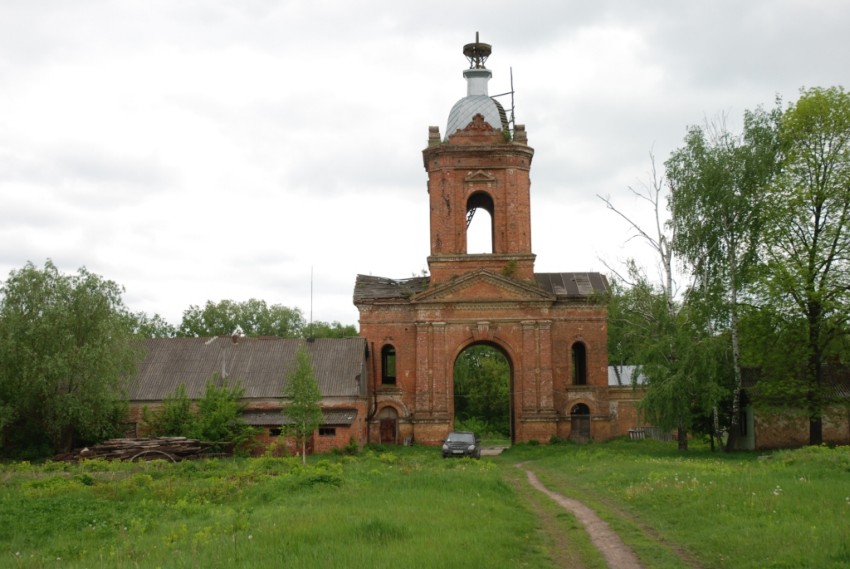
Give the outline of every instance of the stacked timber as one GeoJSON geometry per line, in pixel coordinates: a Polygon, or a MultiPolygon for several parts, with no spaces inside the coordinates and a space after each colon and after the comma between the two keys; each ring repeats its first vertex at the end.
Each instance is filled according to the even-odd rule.
{"type": "Polygon", "coordinates": [[[140,460],[165,459],[175,462],[188,459],[206,458],[212,456],[214,449],[222,447],[222,443],[208,442],[182,437],[157,437],[153,438],[120,438],[108,440],[102,443],[55,456],[53,460],[64,461],[77,461],[83,459],[101,458],[111,460],[123,460],[127,461],[140,460]]]}

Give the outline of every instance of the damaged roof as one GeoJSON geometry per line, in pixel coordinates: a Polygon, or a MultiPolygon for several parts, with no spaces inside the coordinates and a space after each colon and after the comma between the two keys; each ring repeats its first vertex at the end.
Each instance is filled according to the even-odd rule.
{"type": "MultiPolygon", "coordinates": [[[[535,273],[535,279],[538,286],[545,291],[562,298],[585,298],[597,295],[606,295],[610,293],[610,287],[607,279],[603,274],[592,272],[570,272],[566,273],[535,273]]],[[[428,288],[430,277],[417,277],[399,280],[373,276],[357,275],[354,291],[354,302],[373,300],[382,300],[405,299],[428,288]]]]}
{"type": "Polygon", "coordinates": [[[181,384],[185,386],[189,399],[197,399],[203,396],[207,382],[211,379],[231,385],[241,382],[245,398],[282,398],[285,381],[295,368],[296,352],[303,345],[310,355],[320,392],[325,397],[360,397],[365,395],[366,377],[366,344],[364,338],[324,338],[312,340],[292,339],[273,337],[227,337],[204,338],[159,338],[144,340],[145,356],[129,386],[129,401],[158,401],[172,395],[181,384]]]}
{"type": "Polygon", "coordinates": [[[426,276],[403,279],[392,279],[367,275],[357,275],[354,290],[354,302],[365,300],[394,299],[405,299],[428,288],[430,278],[426,276]]]}
{"type": "Polygon", "coordinates": [[[569,272],[567,273],[534,273],[537,284],[543,289],[554,294],[559,297],[587,297],[597,295],[610,294],[610,288],[607,277],[599,273],[591,272],[569,272]]]}

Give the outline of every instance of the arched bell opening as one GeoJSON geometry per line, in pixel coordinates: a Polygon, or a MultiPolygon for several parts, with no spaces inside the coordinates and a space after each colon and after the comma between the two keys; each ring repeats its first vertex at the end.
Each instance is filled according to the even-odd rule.
{"type": "Polygon", "coordinates": [[[485,192],[480,191],[472,194],[467,201],[466,209],[467,217],[466,250],[467,254],[494,254],[495,239],[494,220],[495,215],[494,211],[495,207],[492,197],[485,192]]]}

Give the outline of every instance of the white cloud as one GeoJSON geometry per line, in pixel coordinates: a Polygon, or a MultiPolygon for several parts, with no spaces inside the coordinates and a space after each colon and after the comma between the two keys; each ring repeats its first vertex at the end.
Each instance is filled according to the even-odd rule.
{"type": "Polygon", "coordinates": [[[493,45],[491,94],[508,91],[513,68],[517,122],[524,123],[536,153],[532,169],[532,241],[539,271],[605,270],[600,257],[612,263],[630,256],[653,260],[595,195],[609,196],[647,218],[625,189],[646,180],[651,150],[659,164],[681,143],[686,127],[725,112],[734,125],[744,110],[772,103],[777,93],[792,101],[801,87],[845,82],[850,5],[822,0],[689,3],[674,1],[533,2],[520,6],[507,0],[478,3],[436,2],[401,5],[383,0],[213,1],[121,3],[92,1],[7,3],[0,6],[0,274],[51,257],[63,271],[84,266],[125,286],[127,305],[178,321],[184,308],[210,300],[259,298],[309,311],[312,266],[314,318],[352,323],[358,318],[350,299],[356,273],[404,278],[425,269],[428,252],[428,202],[421,154],[430,124],[444,129],[449,109],[464,94],[462,46],[476,34],[493,45]]]}

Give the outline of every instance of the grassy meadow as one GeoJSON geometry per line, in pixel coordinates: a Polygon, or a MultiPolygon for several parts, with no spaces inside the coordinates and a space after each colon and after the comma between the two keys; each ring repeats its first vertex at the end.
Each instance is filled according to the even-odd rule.
{"type": "Polygon", "coordinates": [[[718,454],[699,448],[681,456],[669,443],[619,441],[603,444],[518,445],[497,458],[442,460],[438,449],[421,447],[370,449],[357,456],[316,456],[305,467],[296,458],[220,459],[181,462],[113,463],[95,460],[80,463],[0,464],[0,567],[284,567],[548,568],[565,566],[590,569],[606,566],[575,519],[526,483],[524,470],[531,469],[550,489],[585,502],[609,522],[649,568],[850,567],[850,448],[812,448],[768,454],[718,454]]]}

